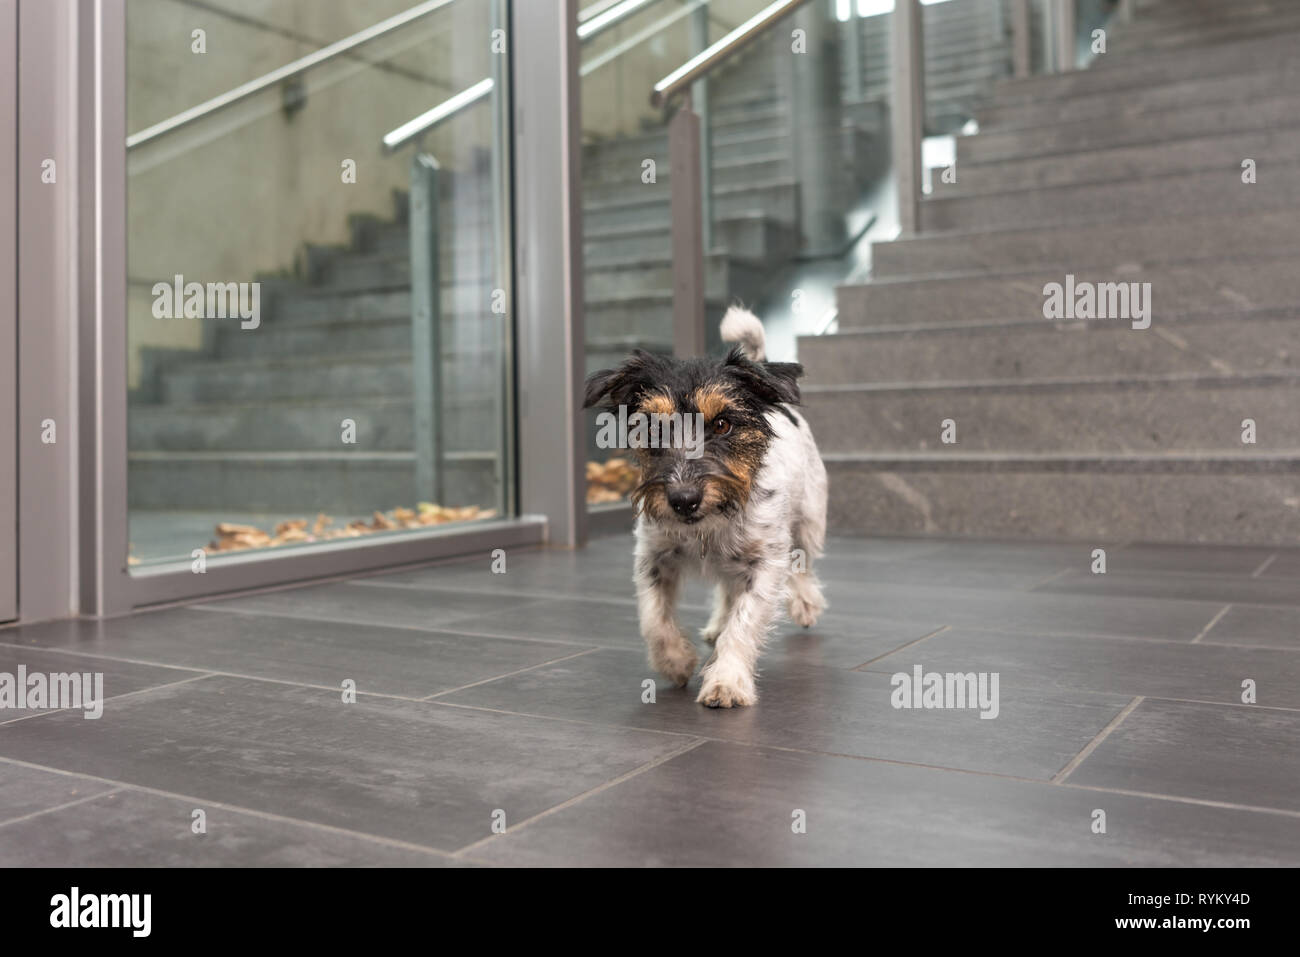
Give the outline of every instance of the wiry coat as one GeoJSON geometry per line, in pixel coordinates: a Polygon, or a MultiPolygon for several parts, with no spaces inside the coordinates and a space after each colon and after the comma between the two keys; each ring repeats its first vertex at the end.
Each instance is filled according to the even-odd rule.
{"type": "Polygon", "coordinates": [[[751,313],[732,308],[723,320],[723,338],[742,344],[723,360],[673,360],[638,352],[621,369],[598,372],[588,379],[587,404],[634,405],[639,409],[673,410],[704,415],[712,429],[702,455],[693,460],[678,450],[638,450],[643,480],[633,496],[637,504],[635,581],[641,627],[652,666],[679,685],[688,683],[699,661],[693,644],[681,631],[674,613],[684,574],[696,573],[715,583],[714,613],[700,637],[717,647],[703,670],[699,702],[715,707],[751,704],[757,700],[755,681],[758,655],[783,606],[798,625],[812,626],[826,606],[811,564],[823,552],[828,480],[811,431],[797,411],[799,365],[763,361],[763,326],[751,313]]]}

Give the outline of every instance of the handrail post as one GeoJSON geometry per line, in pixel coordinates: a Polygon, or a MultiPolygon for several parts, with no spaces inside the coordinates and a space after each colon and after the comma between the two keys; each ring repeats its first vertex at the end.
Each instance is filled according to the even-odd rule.
{"type": "Polygon", "coordinates": [[[864,71],[862,43],[863,19],[858,15],[856,4],[850,7],[849,19],[841,25],[844,36],[844,45],[847,77],[846,98],[852,103],[859,103],[864,97],[863,85],[864,71]]]}
{"type": "Polygon", "coordinates": [[[413,418],[415,453],[416,500],[444,505],[444,462],[441,420],[442,405],[441,306],[440,262],[438,236],[439,198],[439,166],[434,156],[418,151],[412,156],[409,201],[409,226],[410,234],[413,388],[413,418]]]}
{"type": "Polygon", "coordinates": [[[892,116],[893,160],[897,178],[900,229],[905,236],[919,233],[922,174],[922,143],[925,123],[924,50],[922,15],[919,0],[896,0],[891,27],[891,54],[893,63],[892,116]]]}
{"type": "MultiPolygon", "coordinates": [[[[701,174],[701,199],[702,245],[706,254],[712,247],[713,224],[712,205],[712,140],[709,104],[709,80],[703,77],[692,85],[691,100],[699,120],[700,130],[700,142],[699,159],[701,174]]],[[[693,56],[708,49],[709,6],[703,3],[691,15],[690,29],[693,56]]]]}
{"type": "Polygon", "coordinates": [[[683,358],[704,355],[705,349],[704,250],[702,224],[703,207],[700,156],[700,119],[694,112],[689,94],[683,100],[668,125],[671,190],[671,236],[673,255],[673,354],[683,358]]]}
{"type": "Polygon", "coordinates": [[[1012,6],[1013,56],[1014,76],[1018,78],[1029,77],[1032,71],[1031,10],[1032,0],[1011,0],[1012,6]]]}
{"type": "Polygon", "coordinates": [[[1055,0],[1055,39],[1057,72],[1065,72],[1074,70],[1076,65],[1077,29],[1077,10],[1075,0],[1055,0]]]}

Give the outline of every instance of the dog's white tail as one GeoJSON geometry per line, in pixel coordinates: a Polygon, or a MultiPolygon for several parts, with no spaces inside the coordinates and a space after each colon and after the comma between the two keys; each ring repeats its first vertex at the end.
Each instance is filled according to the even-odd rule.
{"type": "Polygon", "coordinates": [[[753,361],[763,361],[765,357],[765,333],[760,320],[751,312],[738,306],[731,306],[724,315],[720,325],[721,337],[724,342],[733,342],[739,344],[746,357],[753,361]]]}

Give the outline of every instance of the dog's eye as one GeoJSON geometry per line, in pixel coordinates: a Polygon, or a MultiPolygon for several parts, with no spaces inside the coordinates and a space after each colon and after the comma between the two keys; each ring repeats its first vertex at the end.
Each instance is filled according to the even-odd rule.
{"type": "Polygon", "coordinates": [[[732,427],[731,423],[727,419],[719,418],[714,421],[713,426],[715,433],[719,435],[726,435],[731,431],[732,427]]]}

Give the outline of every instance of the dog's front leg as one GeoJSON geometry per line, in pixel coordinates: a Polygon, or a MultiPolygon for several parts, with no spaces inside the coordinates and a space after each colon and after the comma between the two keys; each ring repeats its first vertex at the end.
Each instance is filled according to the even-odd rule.
{"type": "Polygon", "coordinates": [[[649,664],[678,686],[685,686],[694,673],[698,660],[694,646],[683,634],[677,622],[675,612],[682,574],[682,560],[680,550],[674,547],[658,547],[645,543],[638,543],[635,578],[641,633],[647,645],[649,664]]]}
{"type": "Polygon", "coordinates": [[[729,707],[755,704],[757,700],[755,681],[756,663],[784,593],[784,579],[789,570],[776,559],[769,559],[745,570],[731,586],[732,599],[727,618],[717,639],[715,655],[702,671],[702,687],[697,701],[710,707],[729,707]]]}

